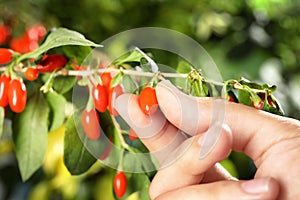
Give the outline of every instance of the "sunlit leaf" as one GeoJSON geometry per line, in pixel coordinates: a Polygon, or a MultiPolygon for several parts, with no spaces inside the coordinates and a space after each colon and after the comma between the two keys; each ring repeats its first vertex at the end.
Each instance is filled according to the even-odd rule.
{"type": "Polygon", "coordinates": [[[133,51],[132,51],[128,54],[126,54],[117,59],[113,61],[112,65],[114,65],[118,66],[124,64],[122,63],[131,62],[139,62],[142,57],[143,59],[144,55],[143,55],[139,52],[135,50],[133,51]]]}
{"type": "Polygon", "coordinates": [[[76,45],[85,46],[98,47],[102,46],[91,41],[86,39],[83,35],[75,31],[64,28],[57,28],[52,31],[48,36],[44,42],[39,48],[32,52],[27,53],[22,55],[17,59],[17,63],[20,62],[25,59],[33,58],[37,58],[42,54],[47,51],[53,48],[68,45],[76,45]]]}

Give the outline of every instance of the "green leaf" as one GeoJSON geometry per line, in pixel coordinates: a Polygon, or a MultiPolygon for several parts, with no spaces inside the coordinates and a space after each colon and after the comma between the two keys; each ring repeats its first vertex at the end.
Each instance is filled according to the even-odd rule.
{"type": "Polygon", "coordinates": [[[122,79],[122,85],[126,93],[132,93],[136,92],[138,88],[137,87],[132,77],[133,76],[128,75],[124,75],[122,79]]]}
{"type": "Polygon", "coordinates": [[[111,82],[110,87],[111,88],[116,86],[121,82],[124,75],[125,74],[121,71],[115,76],[114,77],[111,82]]]}
{"type": "Polygon", "coordinates": [[[66,130],[64,140],[64,162],[66,166],[70,173],[74,175],[78,175],[83,173],[87,171],[96,161],[96,158],[91,155],[87,150],[81,140],[78,134],[74,121],[74,115],[72,115],[68,120],[66,124],[66,130]]]}
{"type": "Polygon", "coordinates": [[[13,138],[15,146],[15,149],[21,175],[23,181],[25,181],[42,165],[47,145],[47,138],[48,128],[47,124],[49,109],[47,104],[41,92],[37,91],[31,97],[28,101],[25,110],[21,113],[16,116],[13,122],[13,138]]]}
{"type": "Polygon", "coordinates": [[[199,72],[195,70],[193,70],[189,73],[188,78],[188,79],[190,83],[192,90],[192,95],[199,97],[206,97],[208,94],[208,88],[205,82],[202,81],[202,78],[199,72]]]}
{"type": "Polygon", "coordinates": [[[90,53],[92,49],[88,46],[74,46],[66,45],[68,46],[64,46],[63,49],[64,52],[67,57],[72,59],[73,57],[76,60],[79,65],[81,64],[90,53]]]}
{"type": "Polygon", "coordinates": [[[146,72],[150,72],[151,70],[151,66],[147,59],[143,57],[143,58],[140,59],[140,66],[142,70],[142,71],[146,72]]]}
{"type": "Polygon", "coordinates": [[[76,82],[76,77],[74,76],[58,76],[54,78],[52,87],[53,87],[54,90],[61,94],[65,94],[66,93],[73,88],[76,82]]]}
{"type": "Polygon", "coordinates": [[[49,115],[50,121],[49,131],[52,131],[56,129],[62,125],[64,121],[65,117],[65,110],[66,100],[63,96],[59,94],[54,91],[55,92],[50,92],[46,93],[46,99],[50,108],[50,117],[49,115]]]}
{"type": "Polygon", "coordinates": [[[233,177],[238,178],[238,174],[237,169],[234,163],[229,158],[225,158],[227,159],[221,161],[220,163],[233,177]]]}
{"type": "Polygon", "coordinates": [[[259,83],[252,82],[243,77],[242,76],[239,82],[241,85],[245,85],[251,88],[256,89],[263,89],[262,85],[258,84],[259,83]]]}
{"type": "Polygon", "coordinates": [[[0,107],[0,139],[3,132],[3,128],[5,113],[5,111],[3,107],[0,107]]]}
{"type": "Polygon", "coordinates": [[[179,73],[189,73],[192,69],[191,64],[186,61],[182,60],[180,60],[177,66],[176,71],[179,73]]]}
{"type": "Polygon", "coordinates": [[[22,55],[17,59],[17,63],[18,63],[25,59],[34,58],[38,58],[40,55],[53,48],[68,45],[76,45],[85,46],[98,47],[102,46],[91,41],[86,39],[83,35],[75,31],[64,28],[57,28],[51,32],[45,40],[43,44],[37,49],[35,51],[27,53],[22,55]]]}
{"type": "Polygon", "coordinates": [[[248,91],[241,89],[239,89],[238,92],[238,102],[243,104],[245,105],[252,106],[251,95],[248,91]]]}
{"type": "Polygon", "coordinates": [[[128,62],[139,62],[142,57],[143,59],[144,55],[139,52],[140,51],[135,50],[133,51],[128,54],[126,54],[113,61],[112,65],[114,65],[118,66],[128,62]]]}
{"type": "Polygon", "coordinates": [[[222,97],[226,99],[228,99],[229,92],[233,92],[234,88],[234,83],[237,81],[233,80],[227,80],[224,84],[222,88],[222,97]]]}

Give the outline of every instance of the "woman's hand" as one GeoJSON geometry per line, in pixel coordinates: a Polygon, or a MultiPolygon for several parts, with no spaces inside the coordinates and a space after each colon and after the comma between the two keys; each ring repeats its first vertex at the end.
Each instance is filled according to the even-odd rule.
{"type": "Polygon", "coordinates": [[[213,98],[199,98],[186,95],[181,92],[168,81],[162,81],[157,85],[156,90],[157,97],[161,111],[159,109],[153,116],[147,116],[139,109],[137,96],[130,94],[121,95],[117,100],[116,106],[119,113],[135,131],[140,137],[142,141],[156,157],[162,165],[152,182],[150,189],[150,195],[152,199],[242,199],[297,199],[300,195],[300,121],[278,116],[243,105],[213,98]],[[227,157],[231,149],[243,152],[252,158],[257,168],[256,176],[253,180],[244,181],[236,180],[217,163],[227,157]],[[185,134],[192,135],[188,139],[185,134]]]}

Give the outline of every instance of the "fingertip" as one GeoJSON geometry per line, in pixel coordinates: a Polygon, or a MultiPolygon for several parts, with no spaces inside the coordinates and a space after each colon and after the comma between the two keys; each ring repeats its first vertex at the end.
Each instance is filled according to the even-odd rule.
{"type": "Polygon", "coordinates": [[[255,196],[260,196],[266,199],[274,199],[278,196],[280,188],[278,183],[274,178],[268,177],[261,177],[263,178],[258,178],[247,181],[241,183],[241,187],[244,193],[255,196]]]}

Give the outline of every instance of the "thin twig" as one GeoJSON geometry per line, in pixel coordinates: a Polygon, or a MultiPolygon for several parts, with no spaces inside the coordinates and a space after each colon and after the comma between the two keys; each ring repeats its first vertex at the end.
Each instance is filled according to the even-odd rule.
{"type": "Polygon", "coordinates": [[[119,125],[114,116],[110,117],[112,118],[113,124],[114,124],[118,135],[122,146],[123,147],[126,149],[129,149],[130,148],[128,144],[126,142],[122,134],[122,130],[119,125]]]}
{"type": "MultiPolygon", "coordinates": [[[[94,70],[70,70],[63,68],[63,69],[58,71],[55,73],[56,75],[71,76],[90,76],[96,74],[94,73],[98,73],[100,74],[105,72],[118,73],[122,71],[125,75],[135,76],[140,77],[152,77],[158,73],[149,72],[145,72],[133,70],[124,69],[110,68],[106,68],[94,70]]],[[[188,75],[187,73],[171,73],[159,72],[160,77],[169,78],[181,78],[185,79],[189,76],[188,75]]],[[[225,83],[206,79],[204,79],[204,83],[205,82],[211,83],[217,86],[223,86],[224,84],[225,83]]],[[[14,66],[14,71],[22,73],[24,73],[25,68],[24,68],[20,66],[16,66],[15,68],[14,66]]],[[[2,67],[1,66],[0,71],[4,71],[8,68],[6,67],[2,67]]]]}

